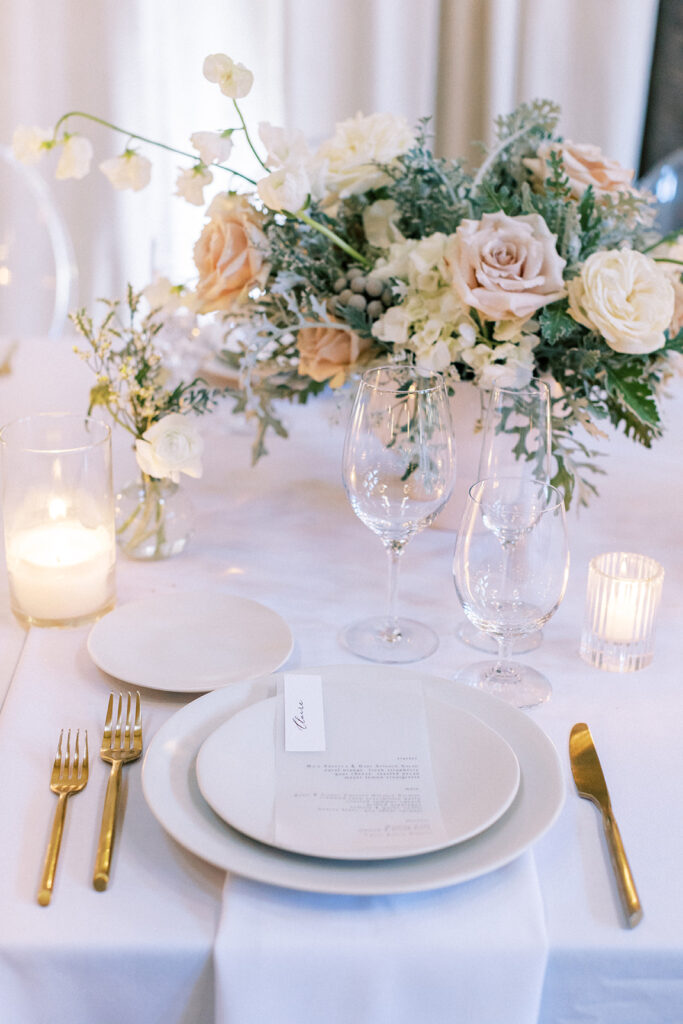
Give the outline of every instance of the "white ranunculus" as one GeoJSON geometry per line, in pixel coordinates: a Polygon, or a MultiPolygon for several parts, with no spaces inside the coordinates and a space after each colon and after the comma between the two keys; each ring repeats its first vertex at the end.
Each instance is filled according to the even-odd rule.
{"type": "Polygon", "coordinates": [[[206,57],[203,66],[203,73],[209,82],[218,84],[222,93],[231,99],[239,99],[247,96],[251,89],[253,82],[253,73],[242,64],[234,61],[225,54],[214,54],[206,57]]]}
{"type": "Polygon", "coordinates": [[[202,473],[201,457],[203,450],[203,441],[196,427],[188,418],[179,413],[170,413],[152,425],[135,444],[137,462],[143,473],[158,479],[168,478],[177,483],[182,472],[197,479],[202,473]]]}
{"type": "Polygon", "coordinates": [[[675,298],[673,285],[667,276],[652,259],[640,252],[628,249],[599,251],[589,256],[581,268],[580,274],[569,283],[569,313],[578,322],[598,332],[615,351],[628,354],[646,354],[661,348],[665,342],[664,332],[671,324],[674,313],[675,298]]]}
{"type": "Polygon", "coordinates": [[[122,155],[102,162],[99,166],[102,171],[116,189],[130,189],[137,192],[148,185],[151,177],[151,161],[132,150],[126,150],[122,155]]]}
{"type": "Polygon", "coordinates": [[[81,179],[89,173],[93,152],[92,145],[88,139],[82,136],[70,135],[64,141],[56,170],[56,178],[61,180],[70,178],[81,179]]]}
{"type": "Polygon", "coordinates": [[[206,131],[194,132],[190,137],[191,144],[198,152],[203,163],[207,165],[214,163],[222,163],[228,160],[231,154],[233,145],[231,134],[206,131]]]}
{"type": "Polygon", "coordinates": [[[18,126],[13,133],[12,147],[15,158],[25,164],[35,164],[41,159],[47,150],[46,144],[52,139],[53,132],[39,127],[18,126]]]}
{"type": "Polygon", "coordinates": [[[378,113],[368,116],[358,113],[355,117],[337,124],[334,136],[320,146],[315,155],[315,162],[326,165],[326,185],[329,192],[341,198],[363,193],[388,183],[390,179],[380,165],[388,165],[414,145],[415,135],[404,118],[396,115],[378,113]]]}
{"type": "Polygon", "coordinates": [[[213,181],[213,175],[208,169],[197,166],[192,168],[181,170],[176,181],[176,195],[180,196],[193,205],[204,206],[203,189],[213,181]]]}
{"type": "Polygon", "coordinates": [[[286,211],[294,214],[304,206],[311,190],[311,184],[307,171],[303,164],[293,164],[278,169],[259,181],[257,185],[257,190],[261,199],[268,208],[274,211],[286,211]]]}

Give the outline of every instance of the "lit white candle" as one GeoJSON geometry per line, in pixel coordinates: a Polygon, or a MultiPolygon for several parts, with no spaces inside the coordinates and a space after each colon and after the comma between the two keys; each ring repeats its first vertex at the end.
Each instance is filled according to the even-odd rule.
{"type": "Polygon", "coordinates": [[[602,633],[604,640],[610,643],[629,643],[637,636],[640,628],[640,619],[641,589],[634,582],[613,580],[607,596],[604,625],[602,629],[602,633]]]}
{"type": "Polygon", "coordinates": [[[102,610],[112,601],[115,557],[113,531],[103,526],[89,528],[74,520],[64,520],[13,532],[9,539],[7,561],[11,592],[16,609],[31,619],[45,622],[77,620],[102,610]]]}

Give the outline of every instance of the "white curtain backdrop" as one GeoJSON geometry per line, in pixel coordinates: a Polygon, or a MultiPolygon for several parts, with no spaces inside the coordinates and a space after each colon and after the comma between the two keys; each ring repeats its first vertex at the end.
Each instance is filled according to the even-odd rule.
{"type": "MultiPolygon", "coordinates": [[[[0,8],[0,142],[9,142],[16,124],[51,126],[66,110],[85,110],[146,136],[188,149],[191,131],[228,127],[236,123],[230,102],[202,77],[202,61],[209,52],[226,52],[255,71],[255,86],[242,105],[250,127],[263,120],[303,130],[313,145],[332,133],[335,122],[361,110],[402,112],[411,122],[432,115],[438,152],[477,159],[471,140],[488,140],[493,116],[510,111],[518,102],[541,96],[559,101],[564,111],[562,127],[567,138],[600,144],[606,153],[629,165],[637,165],[646,102],[657,0],[196,0],[192,5],[176,0],[51,0],[41,3],[4,0],[0,8]]],[[[92,305],[94,297],[122,295],[127,281],[142,287],[156,271],[181,280],[192,274],[191,247],[202,226],[202,210],[171,196],[180,158],[144,150],[154,161],[153,185],[141,193],[116,193],[97,169],[97,163],[122,151],[126,138],[74,120],[96,147],[92,174],[82,182],[52,182],[54,156],[40,165],[72,234],[80,274],[79,303],[92,305]]]]}

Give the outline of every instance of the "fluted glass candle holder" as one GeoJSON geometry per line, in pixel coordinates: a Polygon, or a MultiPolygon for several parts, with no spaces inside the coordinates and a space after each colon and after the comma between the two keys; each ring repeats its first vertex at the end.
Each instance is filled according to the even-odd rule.
{"type": "Polygon", "coordinates": [[[647,556],[622,552],[613,552],[593,558],[589,565],[584,621],[580,649],[580,656],[591,665],[609,671],[629,672],[641,669],[649,665],[653,657],[656,619],[661,596],[664,571],[660,564],[647,556]]]}
{"type": "Polygon", "coordinates": [[[12,611],[23,624],[43,626],[75,626],[90,622],[112,609],[115,602],[115,538],[111,456],[111,437],[109,427],[86,416],[47,414],[23,418],[9,424],[0,431],[0,453],[2,457],[2,504],[7,567],[12,611]]]}

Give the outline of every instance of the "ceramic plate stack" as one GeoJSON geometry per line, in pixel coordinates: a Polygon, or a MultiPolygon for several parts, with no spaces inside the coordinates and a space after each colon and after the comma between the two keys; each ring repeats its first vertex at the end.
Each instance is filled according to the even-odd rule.
{"type": "Polygon", "coordinates": [[[176,713],[159,730],[149,746],[143,766],[143,790],[149,806],[163,827],[185,848],[218,867],[260,881],[301,890],[342,894],[386,894],[434,889],[470,879],[496,869],[518,856],[551,826],[562,807],[564,788],[557,752],[540,728],[527,715],[477,690],[415,670],[380,666],[341,665],[307,669],[302,673],[321,676],[323,689],[361,683],[363,687],[411,686],[423,693],[433,774],[445,832],[437,844],[416,840],[412,848],[370,859],[341,842],[333,829],[322,829],[320,840],[277,845],[272,826],[277,789],[275,739],[277,675],[236,682],[199,698],[176,713]]]}

